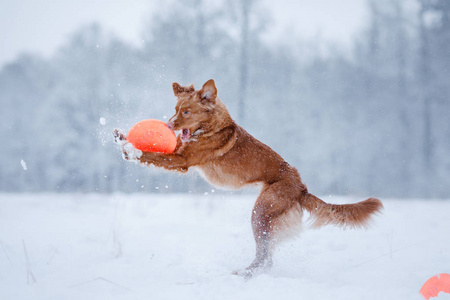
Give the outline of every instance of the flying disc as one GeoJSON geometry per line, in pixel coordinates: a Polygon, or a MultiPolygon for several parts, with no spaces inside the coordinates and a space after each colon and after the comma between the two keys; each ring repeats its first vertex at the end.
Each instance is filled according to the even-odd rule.
{"type": "Polygon", "coordinates": [[[131,143],[135,148],[145,152],[150,152],[173,153],[176,147],[177,143],[176,136],[174,132],[168,128],[165,122],[158,120],[152,119],[148,119],[139,122],[134,125],[129,131],[127,135],[127,141],[131,143]]]}

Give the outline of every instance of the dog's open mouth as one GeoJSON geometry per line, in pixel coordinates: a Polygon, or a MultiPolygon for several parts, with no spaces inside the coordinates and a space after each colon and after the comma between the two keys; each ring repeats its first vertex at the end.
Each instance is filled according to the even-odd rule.
{"type": "Polygon", "coordinates": [[[181,130],[181,134],[180,135],[182,142],[186,142],[195,141],[200,135],[204,133],[204,130],[200,128],[196,129],[193,133],[190,129],[187,128],[185,128],[181,130]]]}
{"type": "Polygon", "coordinates": [[[188,142],[191,138],[192,135],[191,134],[190,130],[186,128],[184,128],[183,130],[182,128],[181,139],[184,142],[188,142]]]}

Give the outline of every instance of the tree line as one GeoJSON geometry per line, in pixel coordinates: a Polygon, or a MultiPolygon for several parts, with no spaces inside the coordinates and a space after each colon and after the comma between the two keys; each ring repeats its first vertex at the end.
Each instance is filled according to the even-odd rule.
{"type": "Polygon", "coordinates": [[[270,146],[298,169],[310,190],[318,194],[344,194],[401,197],[448,197],[450,193],[450,128],[449,124],[450,102],[450,4],[445,0],[367,0],[369,16],[365,26],[353,41],[351,54],[323,41],[315,42],[298,41],[290,44],[270,44],[261,38],[271,25],[269,12],[256,0],[225,0],[213,7],[200,0],[192,0],[172,4],[160,13],[150,16],[142,31],[142,42],[139,46],[129,44],[106,32],[97,24],[84,27],[71,35],[67,43],[48,59],[26,54],[3,66],[0,72],[0,94],[3,146],[0,158],[0,190],[8,192],[56,191],[61,192],[183,192],[209,192],[212,188],[194,175],[184,177],[124,162],[112,142],[111,131],[116,127],[128,129],[137,121],[147,118],[167,119],[173,114],[175,102],[170,83],[195,84],[198,89],[207,79],[215,78],[220,99],[225,103],[236,120],[253,135],[270,146]],[[325,55],[319,48],[327,49],[325,55]]]}

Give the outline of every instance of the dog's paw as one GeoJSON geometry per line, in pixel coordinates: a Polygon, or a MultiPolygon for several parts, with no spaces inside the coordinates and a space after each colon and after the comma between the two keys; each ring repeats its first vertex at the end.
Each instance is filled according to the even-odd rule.
{"type": "Polygon", "coordinates": [[[139,162],[139,160],[142,155],[142,151],[137,149],[133,147],[133,145],[126,140],[126,134],[123,130],[117,129],[116,128],[113,132],[114,140],[115,142],[119,147],[122,152],[122,156],[124,160],[131,161],[139,162]]]}
{"type": "Polygon", "coordinates": [[[113,131],[114,141],[114,142],[120,145],[127,143],[126,137],[126,133],[122,130],[120,129],[116,129],[113,131]]]}
{"type": "Polygon", "coordinates": [[[122,156],[124,160],[131,161],[139,162],[142,155],[143,154],[142,151],[135,148],[133,146],[131,143],[126,142],[126,143],[121,146],[122,148],[122,156]]]}
{"type": "Polygon", "coordinates": [[[264,272],[262,268],[258,268],[254,269],[246,268],[247,269],[233,271],[232,274],[232,275],[236,275],[242,277],[246,279],[249,279],[256,276],[261,274],[264,272]]]}
{"type": "Polygon", "coordinates": [[[244,269],[232,272],[233,275],[237,275],[243,277],[247,279],[269,272],[272,266],[272,260],[271,258],[267,258],[263,260],[255,260],[251,265],[244,269]]]}

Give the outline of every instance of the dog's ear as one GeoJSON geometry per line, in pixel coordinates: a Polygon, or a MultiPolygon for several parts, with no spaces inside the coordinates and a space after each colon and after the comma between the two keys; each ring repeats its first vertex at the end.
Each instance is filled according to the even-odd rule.
{"type": "Polygon", "coordinates": [[[176,95],[177,97],[180,93],[184,91],[184,89],[181,85],[176,82],[175,81],[172,85],[175,97],[176,95]]]}
{"type": "Polygon", "coordinates": [[[217,89],[215,85],[214,79],[210,79],[205,83],[200,91],[201,101],[201,103],[207,105],[207,104],[212,105],[214,105],[216,101],[215,102],[217,95],[217,89]]]}
{"type": "Polygon", "coordinates": [[[175,82],[172,85],[175,97],[176,95],[177,97],[180,93],[185,92],[191,92],[195,91],[194,85],[192,83],[190,86],[186,87],[184,87],[179,84],[175,82]]]}

